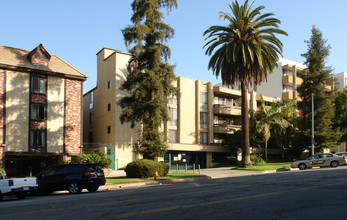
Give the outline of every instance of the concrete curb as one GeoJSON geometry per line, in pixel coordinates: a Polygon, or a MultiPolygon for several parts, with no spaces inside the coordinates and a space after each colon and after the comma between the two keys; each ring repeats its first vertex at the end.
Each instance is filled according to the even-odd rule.
{"type": "Polygon", "coordinates": [[[126,188],[143,186],[150,185],[154,185],[159,184],[159,185],[167,183],[189,182],[197,181],[201,180],[212,179],[211,177],[207,176],[203,177],[199,177],[182,179],[165,180],[155,181],[146,182],[132,183],[123,184],[111,185],[104,185],[99,187],[99,190],[101,191],[116,190],[114,189],[126,188]]]}

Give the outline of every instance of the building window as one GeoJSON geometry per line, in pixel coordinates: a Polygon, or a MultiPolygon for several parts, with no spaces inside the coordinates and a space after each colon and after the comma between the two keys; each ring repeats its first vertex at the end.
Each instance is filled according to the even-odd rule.
{"type": "Polygon", "coordinates": [[[111,132],[111,126],[108,126],[107,129],[107,133],[110,134],[111,132]]]}
{"type": "Polygon", "coordinates": [[[45,106],[41,104],[32,104],[31,111],[31,119],[40,120],[44,120],[45,118],[45,106]]]}
{"type": "Polygon", "coordinates": [[[90,103],[89,108],[92,109],[93,107],[93,92],[91,92],[90,95],[90,103]]]}
{"type": "Polygon", "coordinates": [[[177,105],[178,103],[178,98],[176,93],[172,93],[169,95],[168,102],[170,104],[172,104],[177,105]]]}
{"type": "Polygon", "coordinates": [[[178,118],[177,109],[175,108],[169,108],[169,115],[170,119],[169,124],[171,126],[177,126],[178,122],[178,118]]]}
{"type": "Polygon", "coordinates": [[[45,78],[37,77],[32,77],[32,84],[31,88],[33,93],[37,93],[44,94],[46,93],[46,80],[45,78]]]}
{"type": "Polygon", "coordinates": [[[206,132],[200,132],[200,144],[207,144],[208,142],[208,133],[206,132]]]}
{"type": "Polygon", "coordinates": [[[108,88],[111,88],[111,80],[109,80],[108,83],[108,88]]]}
{"type": "Polygon", "coordinates": [[[208,128],[208,113],[206,112],[200,112],[200,128],[208,128]]]}
{"type": "Polygon", "coordinates": [[[45,147],[45,132],[43,131],[31,131],[31,147],[45,147]]]}
{"type": "Polygon", "coordinates": [[[203,108],[208,108],[208,94],[205,92],[200,92],[200,107],[203,108]]]}
{"type": "Polygon", "coordinates": [[[108,111],[112,110],[111,109],[111,104],[109,103],[107,107],[108,111]]]}
{"type": "Polygon", "coordinates": [[[169,142],[172,143],[177,143],[178,141],[178,131],[176,130],[169,130],[169,142]]]}

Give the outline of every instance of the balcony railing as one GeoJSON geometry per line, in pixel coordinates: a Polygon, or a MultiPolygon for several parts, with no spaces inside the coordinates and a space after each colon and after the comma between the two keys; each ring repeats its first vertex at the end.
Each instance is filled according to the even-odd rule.
{"type": "Polygon", "coordinates": [[[215,104],[214,107],[214,114],[232,115],[235,115],[240,116],[241,114],[241,107],[237,106],[229,106],[225,105],[215,104]]]}
{"type": "Polygon", "coordinates": [[[282,80],[283,85],[293,85],[293,76],[289,75],[287,75],[283,77],[282,80]]]}
{"type": "Polygon", "coordinates": [[[233,130],[238,130],[242,128],[242,126],[240,125],[236,125],[220,124],[214,124],[214,133],[216,133],[231,134],[235,131],[233,130]]]}
{"type": "Polygon", "coordinates": [[[291,91],[286,91],[288,92],[284,92],[282,93],[282,97],[283,101],[288,101],[293,99],[293,92],[291,91]]]}

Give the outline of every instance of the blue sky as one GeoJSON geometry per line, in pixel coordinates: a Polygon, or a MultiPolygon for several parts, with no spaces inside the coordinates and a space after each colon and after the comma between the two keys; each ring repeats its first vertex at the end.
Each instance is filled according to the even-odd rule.
{"type": "MultiPolygon", "coordinates": [[[[0,24],[1,28],[0,41],[1,45],[24,49],[31,50],[41,43],[45,46],[49,53],[57,55],[83,73],[88,76],[88,80],[84,83],[84,93],[96,86],[96,53],[104,47],[115,49],[127,52],[121,32],[127,25],[131,25],[130,18],[132,14],[130,5],[132,0],[68,0],[50,1],[36,0],[32,1],[22,0],[0,0],[0,24]]],[[[280,37],[284,45],[283,57],[298,62],[305,62],[301,55],[307,51],[307,46],[304,41],[310,38],[312,25],[316,25],[331,47],[327,65],[332,67],[335,73],[347,71],[345,52],[347,48],[345,41],[347,30],[345,26],[347,19],[344,14],[347,7],[347,1],[341,0],[255,0],[255,6],[264,5],[263,13],[272,12],[282,22],[281,29],[285,30],[289,35],[288,37],[280,37]]],[[[218,12],[229,12],[228,4],[231,4],[232,0],[178,0],[178,8],[173,10],[166,18],[165,22],[175,29],[175,38],[169,42],[172,52],[170,63],[176,65],[175,74],[180,76],[208,81],[215,83],[221,82],[207,68],[209,58],[204,53],[205,38],[201,35],[207,28],[213,25],[226,24],[218,19],[218,12]]]]}

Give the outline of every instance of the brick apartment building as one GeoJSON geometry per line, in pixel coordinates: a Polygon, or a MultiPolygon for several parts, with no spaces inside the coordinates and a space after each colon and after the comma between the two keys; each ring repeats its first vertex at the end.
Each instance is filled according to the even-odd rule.
{"type": "Polygon", "coordinates": [[[51,164],[63,162],[68,156],[81,154],[82,116],[82,86],[87,77],[83,74],[56,56],[49,54],[41,44],[31,51],[8,47],[4,46],[0,46],[0,167],[5,168],[8,174],[14,176],[20,176],[35,175],[42,168],[51,164]]]}

